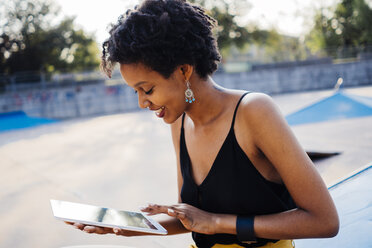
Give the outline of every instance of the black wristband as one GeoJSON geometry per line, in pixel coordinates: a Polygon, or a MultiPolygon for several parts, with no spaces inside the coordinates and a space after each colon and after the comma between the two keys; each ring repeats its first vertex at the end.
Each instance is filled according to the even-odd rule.
{"type": "Polygon", "coordinates": [[[241,242],[248,241],[255,241],[257,240],[254,233],[254,216],[242,216],[238,215],[237,217],[236,226],[237,237],[241,242]]]}

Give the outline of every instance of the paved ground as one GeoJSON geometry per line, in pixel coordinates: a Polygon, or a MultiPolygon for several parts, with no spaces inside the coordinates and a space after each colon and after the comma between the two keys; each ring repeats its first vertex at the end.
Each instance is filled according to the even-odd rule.
{"type": "MultiPolygon", "coordinates": [[[[321,160],[315,162],[317,168],[328,185],[332,184],[339,178],[371,162],[372,160],[372,142],[372,117],[357,118],[307,124],[303,125],[297,125],[292,128],[304,149],[310,151],[337,151],[342,153],[340,155],[321,160]]],[[[290,94],[274,96],[275,100],[281,108],[285,115],[293,112],[297,110],[332,94],[332,91],[321,91],[296,94],[290,94]]],[[[362,87],[346,89],[346,93],[372,97],[372,87],[362,87]]]]}
{"type": "MultiPolygon", "coordinates": [[[[127,238],[110,235],[103,236],[86,234],[54,219],[49,204],[49,199],[60,199],[93,204],[122,209],[135,210],[148,202],[161,203],[172,203],[177,201],[175,158],[169,132],[169,127],[151,113],[142,112],[106,116],[70,121],[18,131],[0,133],[0,217],[2,225],[0,227],[0,247],[59,247],[71,245],[93,244],[120,245],[139,247],[185,247],[192,242],[190,234],[166,237],[153,237],[127,238]]],[[[335,180],[372,161],[371,147],[372,131],[372,117],[367,117],[338,121],[296,126],[293,129],[304,148],[310,150],[329,150],[342,151],[341,155],[315,162],[316,166],[328,185],[335,180]]],[[[279,95],[273,97],[286,115],[317,100],[332,94],[331,90],[307,93],[279,95]]],[[[348,89],[351,93],[372,96],[372,87],[348,89]]]]}

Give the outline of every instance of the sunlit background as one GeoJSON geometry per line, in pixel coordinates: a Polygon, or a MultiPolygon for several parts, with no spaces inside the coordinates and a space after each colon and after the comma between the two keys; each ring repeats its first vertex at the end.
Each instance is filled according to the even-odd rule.
{"type": "MultiPolygon", "coordinates": [[[[48,199],[57,199],[135,211],[148,202],[169,204],[177,201],[175,157],[168,127],[151,113],[139,110],[136,96],[131,88],[127,87],[117,69],[110,80],[99,70],[101,44],[108,36],[108,28],[123,12],[139,3],[134,0],[116,0],[94,1],[72,0],[1,0],[0,6],[0,247],[63,247],[75,245],[124,245],[132,247],[187,247],[192,241],[189,234],[171,237],[122,238],[111,235],[102,236],[86,234],[72,228],[53,218],[48,199]]],[[[282,111],[301,144],[311,157],[324,180],[330,186],[358,170],[371,166],[372,110],[372,0],[192,0],[197,4],[204,6],[208,13],[217,19],[219,25],[214,31],[223,59],[212,78],[223,87],[263,92],[272,96],[282,111]]],[[[372,242],[370,234],[362,231],[372,227],[363,211],[370,211],[370,184],[362,197],[340,206],[338,199],[347,200],[350,195],[361,196],[353,188],[333,195],[339,210],[358,214],[341,220],[340,235],[318,247],[364,247],[372,242]],[[359,228],[349,229],[343,226],[352,222],[359,228]]],[[[296,247],[317,247],[319,240],[296,242],[296,247]]]]}
{"type": "MultiPolygon", "coordinates": [[[[306,0],[261,1],[257,0],[195,0],[193,1],[206,7],[211,15],[219,21],[220,28],[216,30],[220,48],[227,63],[232,54],[239,53],[247,63],[236,68],[227,65],[226,70],[249,70],[251,64],[285,61],[296,61],[329,56],[339,59],[351,58],[357,56],[359,52],[370,51],[371,38],[370,21],[372,0],[354,1],[321,0],[310,1],[306,0]]],[[[27,71],[42,71],[48,73],[58,72],[79,71],[96,68],[99,61],[93,59],[98,56],[101,43],[108,37],[107,27],[111,23],[115,22],[118,16],[139,2],[135,0],[114,0],[102,2],[98,1],[76,1],[70,0],[38,1],[15,0],[1,2],[0,9],[1,18],[0,25],[1,38],[0,42],[1,56],[0,73],[7,75],[27,71]],[[20,60],[26,60],[33,56],[39,57],[38,61],[20,63],[20,60]]]]}
{"type": "MultiPolygon", "coordinates": [[[[236,15],[236,20],[239,25],[243,26],[255,25],[262,29],[275,29],[282,34],[298,37],[305,35],[311,27],[313,22],[312,18],[317,9],[333,7],[338,2],[335,0],[316,1],[306,0],[294,0],[272,1],[249,0],[235,1],[223,1],[229,5],[232,4],[238,6],[238,11],[234,10],[233,14],[236,15]]],[[[131,8],[139,2],[138,0],[115,0],[109,1],[109,4],[105,5],[98,1],[92,1],[88,6],[84,1],[62,0],[55,1],[61,6],[63,15],[76,16],[75,23],[83,27],[86,31],[95,33],[98,42],[102,42],[107,37],[107,33],[105,29],[108,23],[115,21],[116,17],[123,13],[124,8],[131,8]]],[[[218,5],[220,1],[204,1],[211,5],[218,5]]]]}

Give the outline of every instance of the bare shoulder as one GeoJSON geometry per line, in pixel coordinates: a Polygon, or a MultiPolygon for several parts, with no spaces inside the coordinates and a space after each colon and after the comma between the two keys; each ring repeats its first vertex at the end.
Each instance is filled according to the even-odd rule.
{"type": "Polygon", "coordinates": [[[262,93],[250,93],[244,97],[239,107],[240,111],[239,115],[246,121],[252,124],[261,122],[265,119],[278,118],[280,118],[282,115],[277,105],[269,95],[262,93]]]}
{"type": "Polygon", "coordinates": [[[282,145],[290,140],[296,140],[292,132],[279,108],[272,98],[266,94],[262,93],[251,93],[244,97],[238,110],[237,117],[237,122],[243,133],[247,134],[254,146],[262,150],[264,145],[265,146],[269,145],[268,140],[272,140],[276,137],[278,142],[277,146],[280,142],[282,145]]]}
{"type": "Polygon", "coordinates": [[[251,104],[256,104],[269,103],[269,102],[273,103],[273,99],[268,95],[264,93],[258,92],[251,92],[244,97],[242,102],[248,103],[251,104]]]}

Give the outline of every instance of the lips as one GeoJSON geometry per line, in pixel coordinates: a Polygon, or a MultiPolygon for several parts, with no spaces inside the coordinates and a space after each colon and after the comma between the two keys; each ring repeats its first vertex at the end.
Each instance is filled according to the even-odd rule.
{"type": "Polygon", "coordinates": [[[154,110],[157,117],[161,118],[164,117],[165,111],[165,107],[162,107],[156,110],[154,110]]]}

